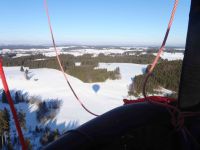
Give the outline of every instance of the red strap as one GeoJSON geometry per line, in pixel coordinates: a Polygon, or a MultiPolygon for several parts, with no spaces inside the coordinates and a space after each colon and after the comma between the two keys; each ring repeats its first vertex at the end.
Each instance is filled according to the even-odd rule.
{"type": "Polygon", "coordinates": [[[175,0],[174,6],[172,11],[169,23],[166,31],[165,36],[163,40],[162,44],[159,50],[155,59],[151,65],[151,66],[149,70],[150,74],[151,72],[152,74],[153,70],[158,62],[161,55],[164,50],[165,45],[168,38],[169,33],[172,25],[173,23],[174,18],[178,4],[179,0],[175,0]]]}
{"type": "Polygon", "coordinates": [[[85,106],[76,93],[68,79],[66,73],[65,73],[62,65],[61,62],[57,49],[55,41],[52,27],[51,22],[50,16],[49,14],[47,0],[44,0],[44,5],[46,10],[47,20],[48,18],[48,23],[51,35],[53,45],[55,53],[56,53],[57,62],[58,62],[61,72],[62,72],[65,79],[73,94],[78,102],[79,102],[83,109],[92,115],[96,116],[100,116],[96,114],[91,111],[85,106]]]}
{"type": "Polygon", "coordinates": [[[170,30],[173,23],[174,18],[176,11],[179,1],[180,0],[175,0],[174,6],[172,11],[170,19],[168,25],[163,41],[161,46],[158,52],[156,57],[151,65],[150,64],[150,69],[149,69],[147,74],[144,80],[143,89],[143,94],[145,98],[147,97],[146,94],[146,85],[148,81],[148,80],[152,73],[159,60],[161,55],[164,50],[166,42],[167,41],[170,30]]]}
{"type": "Polygon", "coordinates": [[[26,150],[27,149],[24,138],[20,125],[17,114],[16,110],[14,106],[14,104],[12,100],[8,86],[5,75],[2,65],[2,59],[0,59],[0,75],[2,82],[3,86],[6,96],[7,99],[10,106],[11,111],[13,116],[16,128],[19,136],[20,142],[22,146],[22,150],[26,150]]]}
{"type": "Polygon", "coordinates": [[[164,107],[168,110],[172,117],[172,124],[177,127],[182,127],[184,122],[184,118],[180,110],[175,106],[171,105],[167,103],[161,103],[157,101],[153,101],[147,97],[146,88],[147,83],[154,69],[157,64],[161,54],[162,54],[163,51],[169,34],[174,18],[175,14],[178,4],[179,0],[175,0],[174,5],[169,22],[162,44],[155,59],[151,65],[151,66],[148,73],[147,74],[144,80],[143,89],[143,93],[145,100],[146,101],[150,102],[150,103],[164,107]],[[178,114],[178,118],[177,116],[176,114],[178,114]],[[174,118],[176,119],[173,119],[174,118]]]}

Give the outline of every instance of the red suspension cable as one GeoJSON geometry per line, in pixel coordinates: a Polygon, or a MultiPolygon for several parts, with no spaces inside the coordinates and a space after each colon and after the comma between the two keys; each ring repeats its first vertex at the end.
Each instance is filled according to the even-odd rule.
{"type": "Polygon", "coordinates": [[[11,111],[14,119],[15,124],[18,134],[20,142],[22,146],[22,150],[27,150],[26,144],[24,138],[20,125],[17,114],[16,109],[15,109],[13,101],[11,97],[8,85],[6,79],[2,64],[2,60],[0,57],[0,75],[2,82],[3,86],[6,96],[7,99],[10,106],[11,111]]]}
{"type": "Polygon", "coordinates": [[[179,109],[176,107],[166,103],[162,103],[154,101],[153,102],[150,98],[149,100],[146,93],[146,87],[148,80],[152,73],[159,60],[161,55],[164,50],[165,45],[168,38],[168,37],[171,27],[172,26],[175,14],[178,4],[179,0],[175,0],[174,5],[169,22],[164,38],[161,46],[158,52],[156,57],[151,65],[150,69],[149,69],[147,74],[144,80],[143,89],[143,95],[146,101],[147,101],[153,104],[159,105],[163,107],[167,108],[172,117],[173,121],[171,122],[175,125],[173,126],[182,126],[184,121],[184,118],[179,109]],[[179,117],[176,117],[177,116],[179,117]]]}
{"type": "Polygon", "coordinates": [[[179,0],[175,0],[174,6],[172,11],[171,16],[166,33],[162,44],[155,59],[151,65],[151,66],[145,78],[143,88],[143,95],[146,101],[150,102],[150,103],[154,104],[167,108],[172,117],[172,124],[178,129],[182,128],[184,124],[184,120],[187,116],[188,117],[200,116],[200,112],[182,112],[175,106],[171,105],[167,103],[162,103],[155,101],[153,101],[147,97],[146,90],[146,85],[148,81],[148,80],[152,73],[159,60],[160,56],[164,50],[165,45],[171,28],[174,18],[175,14],[178,4],[179,0]]]}
{"type": "Polygon", "coordinates": [[[79,98],[72,86],[68,79],[66,74],[61,63],[59,55],[57,49],[54,36],[52,27],[51,22],[51,21],[48,8],[47,0],[44,0],[44,4],[46,12],[47,17],[48,19],[48,23],[51,35],[53,45],[55,53],[56,53],[56,57],[61,71],[62,72],[65,79],[73,94],[78,102],[79,102],[83,109],[84,109],[89,113],[95,116],[100,116],[90,111],[83,103],[79,98]]]}
{"type": "Polygon", "coordinates": [[[148,97],[146,95],[146,86],[147,82],[153,71],[158,62],[161,55],[164,50],[165,45],[168,38],[169,33],[174,19],[175,14],[178,4],[179,0],[175,0],[174,6],[172,11],[170,19],[165,35],[161,46],[158,52],[156,57],[151,65],[151,66],[144,81],[143,89],[143,93],[144,97],[148,97]]]}
{"type": "Polygon", "coordinates": [[[175,14],[178,4],[179,0],[175,0],[174,6],[172,11],[169,23],[167,28],[166,33],[161,46],[155,59],[153,62],[149,71],[151,74],[153,71],[153,70],[158,62],[159,59],[161,55],[164,50],[165,45],[168,38],[168,37],[171,27],[172,26],[175,14]]]}

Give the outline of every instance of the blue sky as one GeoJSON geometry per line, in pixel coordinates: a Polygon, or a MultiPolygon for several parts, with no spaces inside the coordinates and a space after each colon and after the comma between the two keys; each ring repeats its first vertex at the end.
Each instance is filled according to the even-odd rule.
{"type": "MultiPolygon", "coordinates": [[[[159,45],[163,38],[167,26],[174,0],[48,0],[50,13],[55,36],[57,43],[61,44],[80,44],[103,45],[159,45]]],[[[44,7],[43,0],[5,0],[0,2],[0,44],[46,44],[51,43],[50,35],[47,23],[47,20],[44,7]]],[[[190,4],[190,0],[180,0],[174,24],[171,31],[167,44],[170,45],[184,46],[186,37],[189,12],[190,4]]]]}

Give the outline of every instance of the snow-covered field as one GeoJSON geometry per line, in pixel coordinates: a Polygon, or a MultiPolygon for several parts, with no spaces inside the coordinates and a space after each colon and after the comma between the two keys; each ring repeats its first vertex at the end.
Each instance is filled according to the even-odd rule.
{"type": "MultiPolygon", "coordinates": [[[[164,59],[166,59],[170,61],[175,60],[182,60],[184,56],[184,54],[182,53],[175,53],[163,52],[165,53],[161,54],[161,58],[164,59]]],[[[156,56],[157,54],[158,53],[154,53],[152,54],[156,56]]]]}
{"type": "MultiPolygon", "coordinates": [[[[62,128],[71,121],[76,121],[81,124],[93,118],[93,116],[84,111],[74,97],[62,75],[59,71],[51,69],[34,69],[30,70],[32,76],[31,80],[27,80],[24,78],[24,74],[20,71],[19,67],[5,67],[5,70],[9,85],[12,90],[21,90],[25,92],[28,92],[30,96],[39,96],[43,99],[59,99],[63,100],[63,104],[59,113],[53,122],[54,122],[54,125],[63,124],[62,128]]],[[[142,74],[146,66],[146,65],[131,64],[121,63],[100,63],[98,68],[105,68],[109,70],[113,70],[117,67],[120,67],[121,79],[119,80],[107,80],[106,82],[98,83],[100,85],[100,89],[96,94],[91,87],[96,83],[84,83],[78,79],[68,75],[69,80],[72,84],[79,97],[90,110],[97,114],[101,114],[118,106],[122,105],[122,99],[126,97],[128,90],[128,86],[131,82],[131,78],[137,75],[142,74]]],[[[67,50],[65,49],[70,48],[74,48],[72,47],[58,47],[58,52],[65,54],[71,54],[75,56],[86,54],[92,54],[96,56],[101,53],[104,53],[105,55],[114,54],[122,54],[128,51],[133,53],[139,51],[141,52],[141,55],[147,53],[142,51],[148,48],[135,48],[131,50],[131,47],[113,48],[94,48],[82,47],[81,49],[67,50]]],[[[43,54],[50,57],[55,56],[54,49],[50,47],[51,48],[45,49],[15,49],[17,50],[3,49],[0,54],[12,53],[16,53],[18,57],[35,54],[43,54]]],[[[183,53],[171,53],[165,52],[160,56],[164,59],[172,60],[183,59],[183,53]]],[[[29,122],[28,126],[36,126],[33,120],[34,123],[29,122]]],[[[34,111],[35,107],[31,106],[30,111],[34,111]]],[[[80,65],[80,63],[76,61],[76,66],[80,65]]],[[[40,59],[36,59],[35,61],[42,60],[40,59]]],[[[153,55],[157,55],[154,52],[153,55]]],[[[0,88],[2,88],[1,84],[0,88]]]]}
{"type": "MultiPolygon", "coordinates": [[[[62,100],[61,108],[54,119],[49,121],[45,124],[39,123],[36,118],[36,112],[39,107],[35,104],[22,103],[14,105],[17,109],[26,112],[26,123],[27,131],[23,130],[26,137],[33,138],[29,130],[34,130],[36,126],[47,126],[53,129],[58,129],[62,132],[82,124],[94,118],[94,116],[86,112],[80,105],[72,93],[65,80],[61,72],[57,70],[44,68],[40,69],[30,69],[28,74],[32,76],[31,80],[26,80],[23,72],[20,71],[20,66],[16,67],[4,67],[9,87],[11,91],[22,91],[22,94],[27,94],[29,98],[33,96],[40,97],[42,101],[56,100],[54,99],[62,100]]],[[[123,105],[123,101],[122,100],[128,96],[128,87],[132,81],[132,78],[137,75],[144,73],[147,65],[145,64],[116,63],[115,63],[99,63],[98,68],[105,68],[109,71],[114,71],[118,66],[120,69],[121,79],[117,80],[106,80],[105,82],[97,83],[84,83],[73,76],[67,75],[70,82],[81,100],[89,110],[96,114],[100,115],[116,107],[123,105]],[[97,84],[101,87],[97,93],[93,90],[93,85],[97,84]]],[[[79,56],[85,54],[91,54],[94,56],[98,56],[101,52],[105,55],[115,55],[122,54],[126,52],[130,52],[129,55],[135,55],[139,51],[140,55],[144,55],[147,48],[142,48],[130,49],[133,47],[113,48],[100,48],[102,49],[84,47],[84,49],[62,50],[66,48],[74,48],[72,47],[58,47],[59,54],[70,54],[75,56],[79,56]]],[[[15,53],[15,57],[19,57],[38,54],[42,54],[49,57],[56,56],[52,47],[48,49],[21,49],[13,50],[5,49],[0,52],[2,55],[10,53],[10,54],[15,53]]],[[[179,52],[174,53],[164,52],[161,57],[170,61],[175,60],[183,59],[183,53],[179,52]]],[[[31,141],[35,144],[35,149],[40,145],[39,137],[31,141]]],[[[11,118],[11,136],[16,132],[13,121],[11,118]]],[[[7,104],[0,103],[0,107],[1,111],[5,107],[10,108],[7,104]]],[[[162,89],[164,93],[170,93],[171,91],[164,89],[162,89]]],[[[80,67],[80,62],[76,62],[75,65],[80,67]]],[[[35,61],[45,60],[43,59],[35,59],[35,61]]],[[[0,89],[3,89],[2,84],[0,84],[0,89]]],[[[156,52],[151,54],[156,55],[156,52]]]]}
{"type": "MultiPolygon", "coordinates": [[[[20,72],[20,67],[5,67],[5,72],[10,90],[22,90],[25,94],[25,92],[29,92],[29,96],[41,96],[42,100],[49,99],[61,99],[63,102],[60,111],[54,120],[49,122],[49,126],[55,128],[59,127],[62,131],[70,121],[78,121],[79,125],[88,121],[94,117],[86,112],[79,104],[74,97],[67,84],[61,72],[53,69],[31,69],[30,72],[33,76],[30,80],[26,80],[23,72],[20,72]],[[36,82],[35,79],[39,79],[36,82]]],[[[108,70],[113,70],[117,67],[120,67],[121,77],[123,77],[119,80],[108,80],[102,83],[84,83],[78,79],[68,75],[69,80],[73,86],[78,95],[85,105],[92,111],[97,114],[102,114],[114,108],[122,105],[122,99],[127,97],[128,86],[131,82],[131,78],[137,75],[142,74],[144,69],[145,69],[146,65],[131,64],[119,63],[115,63],[111,64],[101,63],[98,68],[108,68],[108,70]],[[91,87],[95,84],[100,84],[100,89],[96,94],[91,87]]],[[[27,127],[35,127],[37,123],[34,113],[27,115],[27,127]]],[[[36,107],[33,105],[29,105],[29,112],[35,112],[36,107]]],[[[1,84],[0,88],[2,88],[1,84]]]]}
{"type": "MultiPolygon", "coordinates": [[[[148,49],[148,47],[123,47],[111,48],[113,47],[105,48],[98,48],[92,47],[82,46],[78,48],[71,46],[67,46],[69,47],[57,47],[57,50],[59,54],[70,54],[76,56],[80,56],[86,54],[90,54],[94,56],[94,57],[97,56],[102,53],[105,55],[120,55],[125,53],[129,53],[131,55],[136,55],[136,52],[140,52],[140,55],[144,55],[148,49]]],[[[31,55],[42,54],[45,56],[49,57],[53,57],[56,55],[54,51],[54,48],[50,47],[51,48],[41,49],[33,49],[35,48],[29,49],[12,49],[14,50],[6,49],[2,49],[0,52],[0,54],[14,53],[17,55],[14,57],[19,57],[31,55]]],[[[184,49],[180,48],[176,48],[172,49],[172,53],[166,52],[163,53],[161,57],[164,59],[172,60],[183,59],[183,53],[184,49]],[[177,52],[173,53],[173,49],[174,50],[179,50],[179,52],[177,52]]],[[[156,53],[153,53],[153,55],[156,55],[156,53]]]]}

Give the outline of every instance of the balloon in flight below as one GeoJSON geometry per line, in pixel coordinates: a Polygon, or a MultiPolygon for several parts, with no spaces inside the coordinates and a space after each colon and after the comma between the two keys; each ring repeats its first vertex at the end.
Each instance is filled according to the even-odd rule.
{"type": "Polygon", "coordinates": [[[100,85],[96,84],[95,83],[92,87],[95,93],[97,93],[100,89],[100,85]]]}

